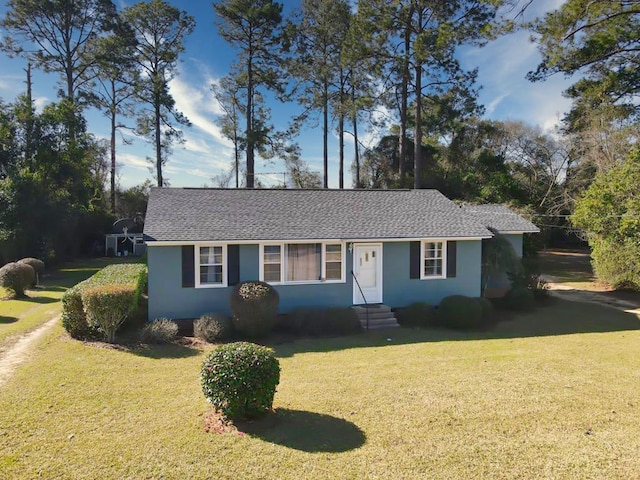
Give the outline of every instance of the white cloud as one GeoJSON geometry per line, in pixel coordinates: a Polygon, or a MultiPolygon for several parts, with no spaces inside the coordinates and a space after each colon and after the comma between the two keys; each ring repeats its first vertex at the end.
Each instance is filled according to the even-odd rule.
{"type": "Polygon", "coordinates": [[[233,142],[223,136],[214,118],[216,114],[217,103],[208,89],[198,88],[176,77],[170,83],[170,92],[176,102],[176,108],[183,113],[184,113],[194,126],[220,144],[231,147],[233,142]]]}
{"type": "Polygon", "coordinates": [[[151,164],[147,159],[138,155],[130,153],[118,153],[117,155],[118,163],[123,166],[132,168],[140,170],[148,170],[151,164]]]}

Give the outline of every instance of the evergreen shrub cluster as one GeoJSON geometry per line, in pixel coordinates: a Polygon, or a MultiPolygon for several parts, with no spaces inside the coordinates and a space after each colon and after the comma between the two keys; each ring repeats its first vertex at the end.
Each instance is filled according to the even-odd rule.
{"type": "MultiPolygon", "coordinates": [[[[101,315],[106,312],[102,309],[104,304],[113,305],[118,302],[117,313],[119,314],[126,310],[125,320],[136,308],[147,281],[147,266],[140,264],[119,264],[107,266],[88,279],[78,284],[66,291],[62,298],[63,309],[62,316],[62,325],[73,338],[85,339],[97,333],[101,335],[107,340],[112,341],[111,334],[103,328],[112,329],[108,325],[112,321],[116,321],[116,311],[110,321],[105,320],[101,315]],[[85,302],[85,295],[86,291],[91,291],[91,312],[88,311],[85,302]],[[117,288],[96,288],[98,287],[121,287],[117,288]],[[95,297],[106,297],[102,300],[95,297]]],[[[115,327],[116,331],[122,322],[115,327]]]]}
{"type": "Polygon", "coordinates": [[[210,314],[206,314],[195,320],[193,327],[195,337],[210,343],[214,343],[229,338],[232,332],[233,325],[230,318],[225,315],[212,313],[210,314]]]}
{"type": "Polygon", "coordinates": [[[216,348],[205,358],[201,368],[201,383],[206,400],[228,420],[257,418],[272,410],[274,396],[280,377],[280,366],[272,350],[266,347],[246,342],[236,342],[223,345],[216,348]]]}
{"type": "Polygon", "coordinates": [[[279,302],[279,297],[278,293],[272,286],[267,283],[259,281],[248,281],[242,282],[235,286],[231,294],[230,302],[232,314],[233,327],[240,333],[253,338],[266,336],[274,328],[279,302]]]}
{"type": "Polygon", "coordinates": [[[25,289],[35,284],[36,280],[36,274],[33,268],[29,264],[17,262],[13,262],[5,265],[0,268],[0,286],[3,287],[9,291],[12,297],[20,298],[25,296],[25,289]]]}

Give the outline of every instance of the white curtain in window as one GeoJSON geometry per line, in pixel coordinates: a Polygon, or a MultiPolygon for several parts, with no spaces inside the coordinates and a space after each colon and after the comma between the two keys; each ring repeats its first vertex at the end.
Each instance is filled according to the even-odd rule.
{"type": "Polygon", "coordinates": [[[321,258],[319,244],[289,244],[287,247],[287,281],[316,281],[320,279],[320,266],[321,258]]]}

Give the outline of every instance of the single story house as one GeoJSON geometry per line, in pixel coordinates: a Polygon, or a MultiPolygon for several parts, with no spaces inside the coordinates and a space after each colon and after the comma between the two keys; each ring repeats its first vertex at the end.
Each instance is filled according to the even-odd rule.
{"type": "Polygon", "coordinates": [[[459,207],[436,190],[329,190],[153,188],[150,195],[144,230],[149,267],[149,320],[164,317],[175,319],[194,318],[208,312],[230,313],[229,298],[233,286],[242,281],[261,280],[272,284],[280,294],[280,312],[285,313],[298,306],[343,306],[384,303],[392,307],[402,307],[419,300],[436,304],[444,297],[454,294],[479,296],[481,291],[481,262],[482,240],[493,236],[487,226],[509,237],[518,253],[522,254],[522,235],[539,230],[520,216],[501,206],[459,207]]]}

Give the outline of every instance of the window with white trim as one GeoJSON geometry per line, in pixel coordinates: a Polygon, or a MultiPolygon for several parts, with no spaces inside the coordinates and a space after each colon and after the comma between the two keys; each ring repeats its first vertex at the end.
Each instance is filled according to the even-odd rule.
{"type": "Polygon", "coordinates": [[[196,262],[197,272],[196,276],[197,280],[196,286],[226,286],[225,273],[225,247],[221,245],[213,245],[209,246],[198,246],[196,250],[196,262]]]}
{"type": "Polygon", "coordinates": [[[445,252],[446,242],[442,241],[422,241],[421,264],[422,268],[421,271],[422,278],[445,278],[446,256],[445,252]]]}
{"type": "Polygon", "coordinates": [[[303,283],[344,282],[344,246],[340,243],[284,243],[282,244],[267,244],[261,246],[261,272],[262,280],[269,283],[303,283]]]}

